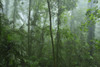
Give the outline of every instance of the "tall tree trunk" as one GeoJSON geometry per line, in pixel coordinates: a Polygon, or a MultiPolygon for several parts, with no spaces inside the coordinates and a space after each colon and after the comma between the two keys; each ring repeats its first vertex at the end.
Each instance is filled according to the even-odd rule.
{"type": "MultiPolygon", "coordinates": [[[[34,19],[32,20],[30,25],[31,25],[31,31],[30,31],[30,43],[35,42],[35,36],[34,35],[36,34],[36,31],[35,28],[37,27],[36,22],[39,20],[38,17],[40,16],[38,14],[37,12],[39,11],[39,5],[40,5],[40,2],[37,3],[38,4],[37,7],[34,8],[33,10],[34,10],[34,14],[33,14],[34,19]]],[[[32,49],[32,53],[31,53],[33,55],[36,53],[34,51],[36,50],[32,49]]],[[[34,3],[34,0],[33,0],[34,3]]],[[[37,56],[38,56],[38,53],[37,56]]],[[[41,47],[39,46],[39,47],[41,47]]],[[[32,2],[32,1],[31,2],[32,2]]],[[[36,3],[36,2],[35,2],[36,3]]],[[[31,5],[32,6],[32,5],[31,5]]],[[[39,43],[39,42],[38,42],[39,43]]]]}
{"type": "Polygon", "coordinates": [[[17,0],[14,0],[14,5],[13,3],[14,7],[13,18],[13,29],[15,29],[15,25],[16,19],[17,7],[17,0]]]}
{"type": "Polygon", "coordinates": [[[6,16],[8,16],[9,6],[9,0],[6,0],[5,11],[6,16]]]}
{"type": "Polygon", "coordinates": [[[74,21],[72,15],[73,17],[73,9],[72,11],[71,18],[70,27],[71,33],[74,33],[74,21]]]}
{"type": "Polygon", "coordinates": [[[55,50],[54,45],[53,39],[52,28],[52,24],[51,15],[51,11],[50,4],[49,0],[47,0],[48,8],[49,12],[49,16],[50,26],[50,33],[52,45],[52,51],[54,64],[54,67],[57,67],[56,62],[55,55],[55,51],[54,48],[55,50]]]}
{"type": "Polygon", "coordinates": [[[1,17],[2,19],[2,14],[3,10],[1,0],[0,1],[0,36],[1,38],[2,27],[1,28],[2,24],[2,20],[1,17]]]}
{"type": "Polygon", "coordinates": [[[29,9],[28,22],[28,53],[29,57],[31,54],[31,50],[30,37],[30,23],[31,25],[30,21],[31,9],[31,0],[29,0],[29,9]]]}
{"type": "MultiPolygon", "coordinates": [[[[44,36],[45,32],[44,29],[45,31],[45,24],[47,20],[48,19],[45,19],[44,22],[41,34],[40,42],[40,46],[38,47],[40,47],[39,54],[40,59],[41,58],[43,54],[42,50],[44,46],[44,42],[45,40],[44,36]]],[[[46,18],[47,18],[47,12],[45,17],[46,18]]]]}
{"type": "MultiPolygon", "coordinates": [[[[1,0],[0,1],[0,14],[2,14],[3,12],[3,5],[1,1],[1,0]]],[[[2,15],[0,15],[0,16],[1,16],[2,15]]]]}
{"type": "Polygon", "coordinates": [[[60,56],[58,55],[61,55],[61,51],[60,53],[61,49],[60,50],[61,45],[60,34],[60,23],[61,25],[60,18],[61,13],[60,10],[61,12],[60,7],[60,0],[58,0],[58,8],[57,21],[58,19],[57,28],[57,37],[56,41],[57,39],[56,44],[56,57],[57,67],[59,67],[60,63],[59,64],[60,60],[60,56]]]}

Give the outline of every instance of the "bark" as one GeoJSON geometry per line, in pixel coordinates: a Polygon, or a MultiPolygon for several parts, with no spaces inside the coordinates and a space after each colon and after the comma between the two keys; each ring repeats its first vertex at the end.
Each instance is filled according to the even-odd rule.
{"type": "Polygon", "coordinates": [[[54,67],[57,67],[56,62],[55,55],[55,51],[54,48],[55,50],[54,45],[53,39],[52,28],[52,24],[51,15],[51,11],[50,4],[49,0],[47,0],[48,8],[49,12],[49,16],[50,26],[50,33],[52,45],[52,51],[54,64],[54,67]]]}

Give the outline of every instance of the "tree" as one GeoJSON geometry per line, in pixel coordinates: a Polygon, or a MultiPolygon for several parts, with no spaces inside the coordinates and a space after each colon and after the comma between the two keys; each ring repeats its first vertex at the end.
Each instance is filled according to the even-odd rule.
{"type": "MultiPolygon", "coordinates": [[[[8,10],[9,6],[9,0],[6,0],[5,11],[5,13],[8,17],[8,13],[9,9],[8,10]]],[[[15,4],[15,3],[14,2],[14,4],[15,4]]]]}
{"type": "Polygon", "coordinates": [[[29,0],[29,8],[28,21],[28,53],[29,57],[31,54],[31,50],[30,37],[30,21],[31,9],[31,0],[29,0]]]}
{"type": "Polygon", "coordinates": [[[95,10],[93,9],[97,7],[94,5],[94,0],[91,0],[88,5],[89,7],[89,9],[87,13],[88,13],[88,24],[89,22],[88,29],[88,36],[87,41],[91,48],[90,49],[90,55],[93,56],[93,51],[94,49],[93,44],[94,44],[93,40],[95,36],[95,22],[96,22],[93,15],[93,14],[95,10]]]}
{"type": "Polygon", "coordinates": [[[49,15],[50,27],[50,33],[52,45],[52,53],[53,55],[54,67],[58,66],[56,65],[55,52],[54,48],[55,50],[54,45],[52,32],[52,24],[51,17],[51,13],[50,2],[51,1],[47,0],[48,6],[49,15]]]}
{"type": "Polygon", "coordinates": [[[13,18],[13,29],[15,29],[15,25],[17,12],[17,0],[14,0],[14,5],[13,3],[14,7],[13,18]]]}
{"type": "MultiPolygon", "coordinates": [[[[89,26],[88,24],[88,31],[87,42],[90,46],[90,55],[93,59],[94,52],[94,45],[95,43],[93,41],[95,37],[95,27],[96,19],[94,17],[96,16],[94,15],[95,9],[93,8],[96,8],[95,4],[95,0],[90,0],[92,1],[89,0],[89,1],[88,5],[89,9],[87,12],[87,17],[89,26]]],[[[92,58],[90,61],[90,66],[95,66],[93,64],[93,60],[92,58]]]]}
{"type": "Polygon", "coordinates": [[[3,12],[3,6],[1,0],[0,1],[0,7],[2,14],[3,12]]]}
{"type": "Polygon", "coordinates": [[[57,19],[57,27],[56,40],[57,40],[56,43],[56,57],[57,67],[59,67],[63,66],[62,62],[60,61],[63,61],[62,56],[62,50],[61,47],[62,49],[61,43],[62,45],[61,38],[61,33],[60,29],[61,31],[60,27],[62,23],[63,24],[61,20],[61,16],[67,9],[69,11],[73,9],[74,7],[75,9],[75,5],[77,1],[76,0],[72,1],[68,0],[64,1],[66,0],[57,0],[57,8],[58,6],[57,10],[58,8],[57,19]],[[73,5],[69,7],[70,6],[65,6],[67,5],[71,5],[69,4],[73,4],[73,5]]]}
{"type": "Polygon", "coordinates": [[[61,40],[60,35],[60,28],[61,22],[60,17],[61,13],[60,0],[58,0],[57,4],[58,8],[57,21],[58,19],[57,26],[57,36],[56,49],[56,57],[57,67],[59,67],[60,63],[60,58],[61,60],[60,56],[61,58],[61,49],[60,51],[61,47],[61,42],[60,38],[61,40]]]}

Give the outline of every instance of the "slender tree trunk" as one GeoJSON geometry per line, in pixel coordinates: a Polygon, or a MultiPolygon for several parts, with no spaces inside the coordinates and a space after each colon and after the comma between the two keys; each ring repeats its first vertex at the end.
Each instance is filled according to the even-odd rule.
{"type": "Polygon", "coordinates": [[[55,55],[55,51],[54,48],[55,50],[54,45],[53,39],[52,28],[52,24],[51,15],[51,11],[50,4],[49,0],[47,0],[48,7],[49,13],[50,26],[50,33],[52,45],[52,51],[54,64],[54,67],[57,67],[56,62],[55,55]]]}
{"type": "Polygon", "coordinates": [[[1,15],[3,12],[3,5],[1,1],[1,0],[0,1],[0,9],[1,15]]]}
{"type": "Polygon", "coordinates": [[[59,67],[59,66],[60,62],[59,64],[60,60],[59,56],[60,54],[60,46],[61,42],[60,37],[60,23],[61,25],[60,18],[60,0],[58,0],[58,9],[57,20],[58,20],[57,27],[57,37],[56,41],[57,39],[56,44],[56,57],[57,67],[59,67]],[[59,60],[58,61],[58,59],[59,59],[59,60]]]}
{"type": "MultiPolygon", "coordinates": [[[[41,38],[40,44],[39,48],[40,46],[40,51],[39,49],[40,53],[39,51],[39,57],[41,58],[43,54],[42,50],[44,46],[44,40],[45,40],[44,36],[45,30],[44,32],[45,28],[45,24],[47,19],[46,20],[45,18],[42,30],[41,36],[40,40],[41,38]]],[[[46,18],[47,18],[47,12],[45,17],[46,18]]]]}
{"type": "Polygon", "coordinates": [[[28,53],[29,57],[31,54],[31,50],[30,37],[30,21],[31,9],[31,0],[29,0],[29,9],[28,22],[28,53]]]}
{"type": "Polygon", "coordinates": [[[72,18],[73,14],[73,9],[72,11],[71,18],[70,27],[71,33],[74,33],[74,25],[73,16],[72,18]]]}
{"type": "Polygon", "coordinates": [[[13,18],[13,29],[15,29],[15,25],[16,19],[17,7],[17,0],[14,0],[14,7],[13,18]]]}
{"type": "Polygon", "coordinates": [[[9,5],[9,0],[6,0],[5,11],[5,13],[8,17],[9,5]]]}
{"type": "MultiPolygon", "coordinates": [[[[1,0],[0,1],[0,36],[1,38],[2,27],[1,28],[2,22],[2,18],[1,20],[2,16],[2,10],[3,12],[1,0]]],[[[0,38],[0,40],[1,40],[1,39],[0,38]]]]}
{"type": "MultiPolygon", "coordinates": [[[[30,43],[32,44],[32,42],[35,42],[35,36],[34,35],[36,34],[35,29],[37,27],[36,23],[38,20],[39,15],[38,15],[37,11],[38,13],[39,9],[40,2],[39,1],[37,7],[35,7],[33,16],[34,18],[31,22],[30,26],[31,24],[30,36],[30,43]]],[[[32,49],[32,53],[30,54],[34,55],[36,53],[34,51],[36,50],[32,49]]],[[[38,54],[37,52],[37,55],[38,56],[41,56],[39,55],[38,54]]],[[[34,0],[33,1],[34,3],[34,0]]],[[[32,1],[31,0],[31,2],[32,2],[32,1]]],[[[31,6],[32,6],[32,5],[31,4],[31,6]]],[[[38,43],[39,43],[39,42],[38,41],[38,43]]],[[[31,45],[31,46],[32,46],[33,45],[31,45]]],[[[39,47],[40,47],[40,46],[39,45],[39,47]]]]}

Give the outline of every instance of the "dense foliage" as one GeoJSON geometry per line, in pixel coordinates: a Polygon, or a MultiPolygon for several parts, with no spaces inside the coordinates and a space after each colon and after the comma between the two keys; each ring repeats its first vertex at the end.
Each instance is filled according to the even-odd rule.
{"type": "Polygon", "coordinates": [[[0,67],[100,67],[100,32],[98,26],[99,28],[100,22],[100,17],[99,0],[89,0],[87,1],[83,0],[81,3],[81,0],[0,0],[0,67]]]}

